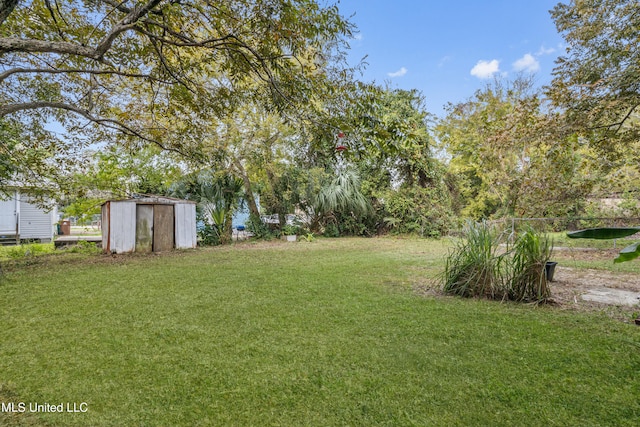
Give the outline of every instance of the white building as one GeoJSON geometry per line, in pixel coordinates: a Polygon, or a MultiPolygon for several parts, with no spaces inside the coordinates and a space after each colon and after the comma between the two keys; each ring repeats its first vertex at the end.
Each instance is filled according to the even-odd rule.
{"type": "Polygon", "coordinates": [[[8,196],[0,200],[0,239],[3,243],[26,241],[32,241],[49,242],[53,241],[55,228],[57,220],[57,210],[54,206],[50,211],[35,204],[29,196],[21,193],[17,189],[9,192],[8,196]]]}

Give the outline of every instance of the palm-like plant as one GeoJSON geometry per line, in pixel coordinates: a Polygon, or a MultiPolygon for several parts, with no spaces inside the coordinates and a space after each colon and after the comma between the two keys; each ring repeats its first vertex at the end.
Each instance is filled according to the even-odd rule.
{"type": "Polygon", "coordinates": [[[337,176],[327,185],[323,187],[316,197],[314,205],[314,212],[319,215],[324,215],[339,211],[346,212],[352,212],[357,215],[363,215],[369,212],[371,208],[369,201],[360,191],[360,178],[357,172],[352,169],[346,169],[338,172],[337,176]]]}
{"type": "Polygon", "coordinates": [[[217,174],[211,171],[202,171],[190,180],[182,182],[175,186],[172,192],[173,195],[198,202],[198,208],[201,218],[207,223],[213,226],[213,231],[220,243],[228,243],[231,239],[231,226],[233,210],[242,198],[243,181],[228,174],[217,174]]]}

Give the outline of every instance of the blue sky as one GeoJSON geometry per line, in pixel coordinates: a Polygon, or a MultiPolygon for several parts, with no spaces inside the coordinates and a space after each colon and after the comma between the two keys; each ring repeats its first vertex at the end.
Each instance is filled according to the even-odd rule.
{"type": "Polygon", "coordinates": [[[388,82],[392,88],[419,89],[425,97],[428,111],[440,116],[444,115],[443,106],[448,102],[461,102],[472,96],[476,90],[482,88],[496,76],[514,77],[519,73],[534,73],[538,85],[544,85],[550,81],[555,59],[564,52],[563,39],[557,32],[549,13],[559,0],[393,0],[340,0],[338,6],[342,14],[356,24],[359,30],[356,39],[351,41],[350,63],[354,64],[367,54],[367,66],[361,80],[382,83],[388,82]]]}

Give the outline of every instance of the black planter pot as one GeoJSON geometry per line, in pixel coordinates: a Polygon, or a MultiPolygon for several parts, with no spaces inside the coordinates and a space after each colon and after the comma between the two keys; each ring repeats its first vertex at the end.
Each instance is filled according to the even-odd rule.
{"type": "Polygon", "coordinates": [[[555,262],[548,261],[545,266],[545,270],[547,281],[553,281],[554,274],[556,265],[559,263],[555,262]]]}

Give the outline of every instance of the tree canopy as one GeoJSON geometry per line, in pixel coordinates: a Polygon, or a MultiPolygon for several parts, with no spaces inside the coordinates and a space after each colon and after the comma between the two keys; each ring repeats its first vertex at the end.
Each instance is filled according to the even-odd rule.
{"type": "Polygon", "coordinates": [[[640,31],[640,14],[637,0],[573,0],[568,3],[559,3],[552,11],[552,17],[567,43],[566,55],[558,59],[549,93],[558,105],[566,109],[571,130],[592,135],[605,152],[611,152],[615,141],[629,142],[639,140],[640,128],[638,107],[640,103],[640,31]]]}
{"type": "Polygon", "coordinates": [[[437,129],[440,142],[451,156],[450,171],[457,176],[461,195],[464,215],[475,219],[506,215],[529,216],[554,216],[574,213],[576,202],[588,194],[598,176],[593,154],[580,143],[575,135],[565,135],[557,130],[561,127],[562,116],[546,108],[540,94],[532,88],[532,79],[519,78],[512,82],[498,80],[479,91],[466,102],[449,106],[449,113],[440,123],[437,129]]]}
{"type": "MultiPolygon", "coordinates": [[[[118,141],[141,145],[150,144],[191,157],[201,154],[198,124],[223,116],[248,97],[281,114],[301,111],[328,87],[328,75],[343,70],[340,56],[352,32],[352,25],[340,15],[337,6],[322,6],[314,0],[263,0],[181,1],[165,0],[129,1],[95,0],[2,0],[0,4],[0,120],[14,119],[37,125],[40,130],[50,130],[52,123],[61,125],[67,132],[66,139],[78,146],[99,141],[118,141]]],[[[28,130],[34,127],[25,125],[23,138],[31,140],[28,130]]]]}

